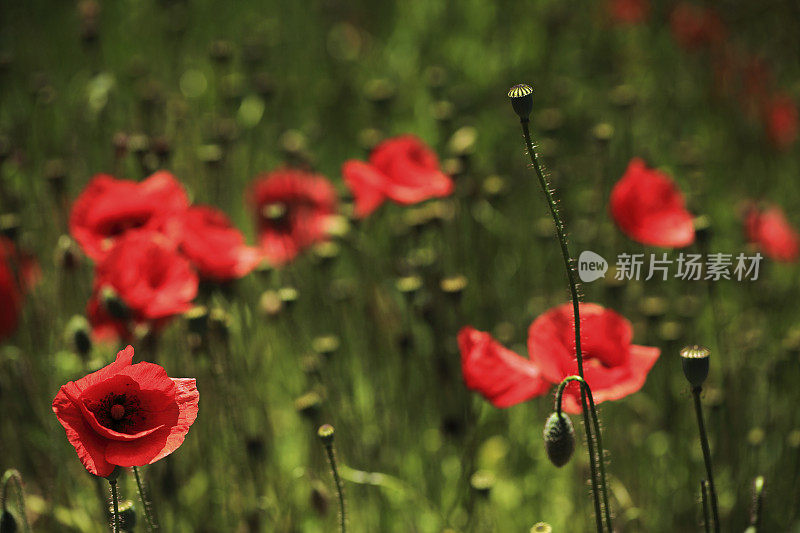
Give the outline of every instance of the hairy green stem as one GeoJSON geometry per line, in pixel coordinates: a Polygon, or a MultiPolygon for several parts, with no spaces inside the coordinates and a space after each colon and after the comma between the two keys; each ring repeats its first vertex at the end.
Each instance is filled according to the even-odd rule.
{"type": "Polygon", "coordinates": [[[113,533],[120,533],[119,504],[119,500],[117,488],[117,483],[116,479],[112,480],[109,480],[111,491],[113,510],[112,525],[112,529],[113,533]]]}
{"type": "Polygon", "coordinates": [[[327,443],[324,445],[326,452],[327,458],[332,471],[339,503],[339,509],[340,529],[341,533],[346,533],[346,515],[344,493],[342,480],[339,473],[332,443],[327,443]]]}
{"type": "Polygon", "coordinates": [[[16,469],[9,469],[3,474],[0,490],[0,500],[2,507],[2,511],[7,511],[8,497],[8,486],[13,482],[17,489],[19,512],[22,521],[26,532],[31,531],[27,516],[23,484],[21,475],[16,469]]]}
{"type": "MultiPolygon", "coordinates": [[[[592,413],[593,433],[587,431],[587,441],[594,438],[598,448],[593,451],[590,447],[590,460],[592,453],[602,453],[603,448],[600,428],[592,393],[588,384],[584,379],[579,376],[568,376],[558,385],[556,396],[556,412],[561,416],[563,391],[570,382],[578,382],[581,388],[581,398],[583,411],[592,413]]],[[[603,513],[608,531],[613,531],[608,496],[606,477],[605,462],[603,456],[598,456],[600,485],[603,501],[603,513]]],[[[596,517],[599,518],[600,514],[599,506],[599,500],[595,498],[596,517]]],[[[594,464],[590,464],[592,471],[592,477],[594,480],[597,476],[594,464]]]]}
{"type": "Polygon", "coordinates": [[[714,525],[714,533],[720,533],[720,527],[717,496],[713,476],[710,450],[704,422],[700,395],[703,388],[699,386],[692,389],[696,414],[707,477],[708,491],[710,495],[710,503],[714,525]]]}
{"type": "Polygon", "coordinates": [[[150,500],[148,497],[137,466],[133,466],[133,470],[134,474],[140,499],[142,503],[145,517],[149,530],[154,531],[158,529],[158,525],[154,518],[152,511],[152,505],[150,500]]]}
{"type": "MultiPolygon", "coordinates": [[[[551,215],[554,221],[557,237],[559,242],[569,284],[573,309],[576,357],[578,373],[582,380],[584,376],[580,332],[580,316],[579,297],[575,273],[567,244],[565,227],[558,210],[556,202],[540,164],[531,139],[528,119],[520,118],[521,125],[527,149],[538,178],[540,186],[546,198],[551,215]]],[[[591,414],[584,408],[582,413],[584,428],[587,436],[592,474],[592,491],[595,502],[595,509],[598,532],[603,532],[600,508],[600,491],[597,484],[602,485],[602,493],[607,494],[604,478],[599,484],[596,477],[598,456],[602,462],[604,454],[601,446],[596,452],[594,444],[600,445],[600,441],[595,442],[591,432],[592,419],[597,419],[596,411],[592,405],[591,414]]],[[[612,531],[610,516],[610,511],[607,507],[605,514],[608,530],[612,531]]],[[[581,404],[586,405],[585,387],[581,387],[581,404]]]]}

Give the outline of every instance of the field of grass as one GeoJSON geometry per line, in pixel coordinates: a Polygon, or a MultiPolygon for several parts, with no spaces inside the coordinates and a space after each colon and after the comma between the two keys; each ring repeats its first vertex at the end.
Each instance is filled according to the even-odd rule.
{"type": "MultiPolygon", "coordinates": [[[[741,206],[748,200],[775,202],[800,226],[800,154],[797,143],[775,147],[758,116],[726,82],[713,50],[685,51],[670,32],[671,2],[653,1],[646,22],[615,25],[602,3],[412,0],[408,2],[140,0],[66,2],[4,0],[0,8],[0,225],[40,261],[41,277],[28,295],[17,332],[0,342],[0,469],[16,468],[24,480],[33,531],[107,531],[108,485],[83,468],[50,406],[60,386],[110,363],[121,346],[96,342],[85,358],[76,351],[67,325],[84,312],[92,290],[93,264],[69,238],[69,207],[95,173],[139,181],[161,167],[173,173],[196,203],[215,205],[254,243],[257,235],[243,196],[254,177],[287,164],[309,167],[331,179],[341,196],[336,235],[280,269],[265,266],[230,284],[203,283],[195,303],[208,309],[207,321],[178,316],[160,334],[134,340],[136,359],[157,362],[173,377],[197,377],[201,410],[184,443],[174,454],[142,469],[163,532],[334,532],[339,504],[317,427],[330,422],[345,491],[350,532],[528,531],[537,522],[548,522],[556,532],[594,531],[588,460],[579,416],[572,417],[579,437],[574,458],[560,470],[547,461],[541,431],[553,407],[552,394],[501,410],[464,386],[456,334],[470,324],[525,356],[528,326],[539,314],[571,298],[553,226],[506,93],[517,82],[534,87],[533,137],[557,195],[573,256],[590,249],[613,263],[619,253],[681,253],[639,244],[622,235],[608,215],[608,194],[634,156],[671,175],[687,198],[688,209],[710,224],[685,252],[756,253],[742,232],[741,206]],[[341,178],[345,159],[365,159],[376,140],[406,133],[417,135],[434,150],[457,186],[453,195],[412,207],[388,203],[363,221],[350,217],[352,199],[341,178]]],[[[703,394],[723,531],[742,531],[748,526],[753,478],[763,474],[766,484],[761,532],[800,532],[800,264],[764,260],[758,281],[597,281],[581,286],[582,299],[613,309],[634,323],[634,343],[662,349],[641,391],[599,407],[615,530],[623,532],[701,531],[700,481],[705,474],[691,394],[678,353],[684,345],[701,344],[711,349],[711,370],[703,394]]],[[[772,73],[770,85],[796,99],[800,94],[800,14],[793,0],[748,5],[717,1],[732,49],[763,58],[772,73]]],[[[122,497],[134,501],[141,531],[146,531],[132,473],[119,480],[122,497]]]]}

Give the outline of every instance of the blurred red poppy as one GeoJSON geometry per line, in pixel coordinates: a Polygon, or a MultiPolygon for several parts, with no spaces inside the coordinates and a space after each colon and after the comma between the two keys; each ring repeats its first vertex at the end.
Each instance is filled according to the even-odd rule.
{"type": "Polygon", "coordinates": [[[178,243],[179,249],[191,262],[202,278],[217,281],[227,281],[243,277],[253,270],[261,260],[261,252],[256,248],[245,245],[243,234],[233,226],[225,214],[218,209],[208,206],[192,206],[182,213],[168,219],[165,223],[164,230],[171,240],[178,243]]]}
{"type": "Polygon", "coordinates": [[[622,24],[638,24],[646,21],[650,8],[649,0],[607,0],[606,7],[607,11],[615,22],[622,24]]]}
{"type": "MultiPolygon", "coordinates": [[[[660,354],[659,348],[631,344],[633,333],[630,322],[615,312],[592,303],[581,303],[580,307],[581,323],[581,341],[584,365],[584,376],[591,389],[595,403],[620,399],[640,390],[645,382],[648,373],[660,354]]],[[[553,383],[560,383],[565,377],[578,374],[575,346],[573,308],[570,302],[551,309],[538,317],[529,328],[528,346],[530,359],[539,367],[543,378],[553,383]]],[[[563,401],[566,412],[575,413],[581,412],[580,389],[575,382],[566,387],[563,401]]]]}
{"type": "Polygon", "coordinates": [[[101,337],[128,332],[133,324],[165,319],[189,310],[198,291],[198,277],[187,259],[177,252],[171,242],[160,233],[141,230],[128,232],[119,239],[103,260],[98,263],[95,270],[94,290],[87,312],[96,334],[101,337]],[[103,307],[102,293],[111,290],[125,308],[126,317],[116,316],[103,307]]]}
{"type": "Polygon", "coordinates": [[[613,219],[622,232],[632,239],[643,244],[667,247],[683,247],[693,243],[695,235],[692,215],[686,210],[683,196],[669,176],[662,172],[647,167],[643,160],[635,157],[630,163],[624,175],[612,190],[610,198],[610,211],[613,219]]]}
{"type": "Polygon", "coordinates": [[[673,10],[670,17],[671,32],[680,46],[688,50],[695,50],[721,43],[725,39],[726,33],[725,26],[717,12],[711,8],[702,7],[686,2],[681,2],[673,10]]]}
{"type": "Polygon", "coordinates": [[[798,135],[798,108],[792,98],[784,94],[779,94],[772,97],[766,104],[764,112],[764,120],[768,136],[777,148],[784,150],[792,146],[798,135]]]}
{"type": "Polygon", "coordinates": [[[337,199],[335,190],[331,184],[324,176],[296,169],[280,169],[270,173],[259,176],[251,186],[246,197],[255,217],[260,248],[265,258],[275,266],[280,266],[294,259],[299,252],[320,241],[324,241],[327,237],[330,218],[337,210],[337,199]]]}
{"type": "Polygon", "coordinates": [[[759,210],[755,205],[749,205],[746,210],[744,220],[744,228],[747,239],[758,245],[767,256],[777,261],[786,262],[795,262],[800,254],[800,237],[787,220],[783,211],[780,207],[772,205],[763,210],[759,210]]]}
{"type": "Polygon", "coordinates": [[[20,252],[13,242],[4,236],[0,236],[0,342],[16,330],[27,290],[34,285],[39,273],[38,264],[34,258],[26,253],[20,252]]]}
{"type": "Polygon", "coordinates": [[[105,477],[110,475],[116,466],[127,467],[151,464],[175,451],[183,442],[198,413],[199,395],[194,378],[170,378],[162,367],[148,362],[132,363],[134,351],[130,345],[117,354],[115,362],[76,381],[71,381],[61,387],[52,404],[52,408],[84,466],[92,474],[105,477]]]}
{"type": "Polygon", "coordinates": [[[453,191],[454,185],[450,177],[441,171],[436,154],[417,138],[410,135],[404,135],[384,141],[375,148],[369,158],[369,163],[353,160],[345,161],[342,171],[345,182],[355,197],[355,214],[360,217],[366,217],[375,210],[387,199],[403,205],[415,204],[432,198],[449,196],[453,191]]]}
{"type": "Polygon", "coordinates": [[[101,174],[94,177],[77,199],[72,208],[69,225],[71,233],[87,255],[96,260],[101,260],[113,246],[116,240],[129,230],[138,228],[151,229],[160,224],[164,217],[184,210],[190,205],[184,187],[168,172],[160,170],[141,182],[120,180],[108,175],[101,174]]]}
{"type": "Polygon", "coordinates": [[[496,407],[501,408],[509,407],[546,393],[550,384],[542,379],[540,370],[535,363],[505,348],[487,333],[476,330],[469,326],[461,329],[458,335],[458,342],[461,355],[462,372],[466,386],[479,392],[496,407]]]}

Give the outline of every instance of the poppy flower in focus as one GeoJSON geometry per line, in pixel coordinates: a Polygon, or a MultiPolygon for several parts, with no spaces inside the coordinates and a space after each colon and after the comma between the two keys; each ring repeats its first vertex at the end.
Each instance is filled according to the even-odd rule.
{"type": "Polygon", "coordinates": [[[646,21],[650,7],[648,0],[607,0],[606,7],[607,11],[615,22],[622,24],[638,24],[646,21]]]}
{"type": "Polygon", "coordinates": [[[261,251],[266,259],[276,266],[282,265],[292,260],[303,250],[318,242],[326,239],[330,218],[337,210],[337,199],[335,189],[324,176],[296,169],[281,169],[258,177],[248,191],[247,198],[255,217],[257,230],[261,251]]]}
{"type": "Polygon", "coordinates": [[[766,130],[769,137],[776,147],[784,150],[790,147],[796,141],[798,134],[798,108],[794,101],[788,95],[777,95],[769,100],[764,111],[764,118],[766,130]]]}
{"type": "Polygon", "coordinates": [[[795,262],[800,254],[800,236],[789,224],[782,209],[777,206],[769,206],[761,212],[755,205],[749,205],[746,211],[744,219],[744,227],[746,236],[748,240],[758,245],[767,256],[777,261],[786,262],[795,262]]]}
{"type": "MultiPolygon", "coordinates": [[[[585,380],[590,386],[595,403],[620,399],[641,389],[651,368],[660,355],[658,348],[632,344],[633,330],[629,321],[615,312],[595,304],[580,303],[581,329],[581,342],[585,380]]],[[[567,303],[551,309],[538,317],[529,328],[528,346],[530,359],[540,370],[543,378],[555,384],[560,383],[565,377],[578,374],[574,333],[574,323],[572,303],[567,303]]],[[[563,399],[565,410],[570,413],[581,413],[580,388],[577,383],[571,383],[566,387],[563,399]]]]}
{"type": "Polygon", "coordinates": [[[466,386],[481,393],[485,397],[496,407],[501,408],[509,407],[546,393],[550,384],[542,378],[538,366],[533,362],[505,348],[487,333],[476,330],[471,327],[463,327],[458,335],[458,343],[461,354],[462,371],[466,386]]]}
{"type": "Polygon", "coordinates": [[[96,333],[100,338],[127,332],[132,324],[150,321],[159,321],[190,310],[198,289],[198,276],[187,259],[176,251],[172,243],[160,233],[148,231],[133,231],[121,237],[104,259],[97,264],[95,271],[94,292],[90,300],[87,313],[96,333]],[[111,292],[117,309],[108,309],[103,300],[105,292],[111,292]]]}
{"type": "Polygon", "coordinates": [[[613,219],[622,232],[632,239],[643,244],[667,247],[683,247],[693,243],[695,236],[692,215],[686,210],[683,196],[669,176],[662,172],[647,167],[643,160],[635,157],[630,163],[624,175],[612,190],[610,198],[610,211],[613,219]]]}
{"type": "Polygon", "coordinates": [[[117,179],[109,175],[100,174],[95,176],[76,200],[72,208],[69,224],[70,232],[88,256],[97,261],[101,260],[123,234],[132,229],[153,229],[159,225],[163,217],[178,213],[186,209],[189,203],[185,188],[168,172],[160,170],[141,182],[117,179]]]}
{"type": "Polygon", "coordinates": [[[26,292],[34,285],[39,274],[38,264],[33,257],[18,250],[12,240],[0,235],[0,341],[12,334],[17,327],[26,292]]]}
{"type": "Polygon", "coordinates": [[[358,217],[366,217],[374,211],[387,199],[403,205],[415,204],[432,198],[449,196],[455,188],[452,179],[441,171],[436,154],[417,138],[408,134],[383,141],[372,151],[368,163],[351,159],[343,164],[342,171],[345,182],[355,197],[355,212],[358,217]]]}
{"type": "Polygon", "coordinates": [[[210,206],[194,206],[166,221],[164,229],[169,238],[178,244],[179,249],[191,262],[202,278],[217,281],[227,281],[243,277],[252,271],[259,263],[262,257],[259,249],[245,245],[243,234],[234,227],[224,213],[210,206]]]}
{"type": "Polygon", "coordinates": [[[680,46],[687,50],[696,50],[719,43],[724,40],[726,31],[724,24],[716,11],[710,8],[705,8],[685,2],[681,2],[675,7],[670,16],[670,23],[672,34],[680,46]]]}
{"type": "Polygon", "coordinates": [[[92,474],[105,477],[110,476],[116,466],[129,467],[151,464],[174,452],[183,442],[198,413],[199,395],[194,378],[170,378],[162,367],[148,362],[132,363],[134,351],[130,345],[117,354],[115,362],[76,381],[71,381],[61,387],[52,404],[52,408],[83,465],[92,474]]]}

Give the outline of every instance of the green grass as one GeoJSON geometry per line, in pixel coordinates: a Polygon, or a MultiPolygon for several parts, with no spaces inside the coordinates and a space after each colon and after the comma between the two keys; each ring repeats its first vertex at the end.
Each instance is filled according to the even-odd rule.
{"type": "MultiPolygon", "coordinates": [[[[283,164],[285,131],[301,132],[314,166],[343,190],[339,167],[345,159],[366,156],[360,133],[373,127],[386,136],[409,132],[424,138],[450,167],[462,164],[454,197],[435,203],[445,215],[416,229],[408,226],[417,209],[387,205],[338,240],[339,254],[327,263],[308,253],[284,270],[255,273],[235,284],[204,290],[197,300],[224,315],[225,337],[215,328],[204,346],[192,348],[186,320],[176,319],[155,345],[135,344],[137,359],[157,361],[172,375],[198,378],[200,415],[177,453],[144,470],[163,531],[332,531],[336,526],[336,495],[316,427],[334,424],[352,531],[526,531],[539,520],[559,531],[593,531],[585,447],[561,470],[549,465],[540,433],[553,404],[548,396],[501,411],[463,387],[454,335],[463,324],[491,331],[523,355],[527,328],[539,313],[569,298],[558,246],[505,91],[516,82],[529,82],[535,89],[533,131],[557,191],[575,255],[588,248],[610,259],[622,252],[656,252],[630,242],[611,225],[603,195],[635,154],[670,172],[687,194],[691,211],[712,219],[711,251],[747,251],[735,205],[749,197],[777,201],[799,225],[798,150],[777,154],[734,99],[713,94],[709,58],[679,51],[664,22],[667,6],[657,3],[651,25],[617,30],[606,25],[598,3],[520,2],[235,2],[103,1],[97,45],[82,45],[78,10],[67,2],[3,2],[0,46],[13,60],[0,74],[0,131],[14,151],[0,169],[0,207],[21,217],[21,243],[39,256],[43,279],[29,297],[20,328],[0,349],[0,468],[17,468],[25,479],[35,531],[104,531],[107,488],[85,472],[49,406],[60,385],[112,360],[116,349],[97,345],[87,362],[74,353],[64,331],[70,316],[83,313],[91,289],[92,263],[66,271],[53,259],[69,205],[95,172],[140,180],[146,173],[135,154],[115,159],[112,140],[116,132],[168,141],[171,153],[164,163],[186,186],[196,202],[218,205],[253,240],[252,225],[241,196],[253,176],[283,164]],[[270,318],[259,311],[261,293],[286,286],[299,290],[297,304],[270,318]],[[478,135],[470,155],[451,154],[448,141],[463,126],[478,135]],[[389,80],[395,97],[384,107],[371,102],[364,88],[375,80],[389,80]],[[469,478],[478,468],[494,472],[496,483],[486,498],[470,488],[469,478]],[[442,277],[464,275],[469,282],[459,300],[439,290],[442,277]],[[46,177],[56,159],[67,172],[63,198],[54,193],[46,177]],[[323,398],[317,413],[298,414],[294,401],[311,390],[323,398]],[[224,66],[208,57],[211,44],[221,39],[232,45],[233,59],[224,66]],[[424,286],[409,299],[395,283],[405,275],[420,275],[424,286]],[[614,104],[614,90],[622,84],[633,90],[637,104],[628,110],[614,104]],[[340,344],[330,356],[314,355],[315,338],[333,335],[340,344]],[[590,131],[604,121],[616,130],[607,148],[595,142],[590,131]],[[502,176],[505,193],[489,196],[481,186],[492,175],[502,176]],[[448,76],[441,88],[427,82],[431,67],[442,67],[448,76]],[[436,120],[440,100],[452,104],[451,120],[436,120]],[[266,76],[275,90],[269,98],[257,89],[266,76]],[[223,156],[216,166],[203,161],[216,151],[223,156]]],[[[699,282],[630,282],[618,289],[600,281],[582,287],[586,300],[614,308],[636,324],[635,342],[663,349],[641,393],[600,407],[616,524],[620,531],[700,531],[699,481],[704,472],[689,388],[681,372],[678,351],[685,344],[703,343],[712,349],[712,366],[704,396],[724,531],[746,528],[752,478],[766,476],[764,531],[800,531],[800,463],[798,266],[767,263],[758,282],[707,285],[699,282]],[[654,297],[665,309],[648,317],[654,297]]],[[[766,13],[734,4],[724,11],[739,44],[766,54],[790,92],[800,87],[790,1],[766,13]]],[[[137,499],[132,474],[120,479],[122,498],[137,499]]]]}

